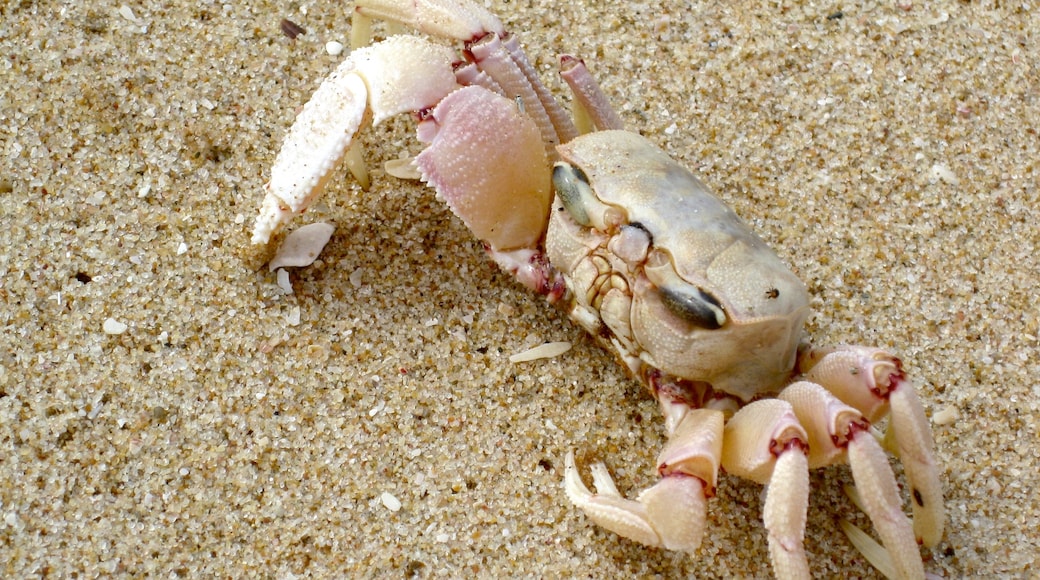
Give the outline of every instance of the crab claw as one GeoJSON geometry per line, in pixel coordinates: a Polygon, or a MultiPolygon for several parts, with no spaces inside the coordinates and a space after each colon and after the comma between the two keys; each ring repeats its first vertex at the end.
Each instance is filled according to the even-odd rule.
{"type": "Polygon", "coordinates": [[[821,386],[811,382],[801,381],[788,386],[780,393],[779,398],[790,403],[798,419],[809,435],[809,468],[815,468],[839,462],[847,457],[865,511],[873,523],[891,559],[891,563],[899,578],[924,578],[924,569],[910,521],[903,512],[897,485],[885,452],[870,431],[870,424],[858,410],[844,403],[821,386]]]}
{"type": "Polygon", "coordinates": [[[442,100],[418,128],[419,140],[430,144],[415,160],[424,180],[430,184],[477,237],[488,243],[493,251],[535,248],[547,226],[552,196],[551,178],[543,142],[537,125],[519,110],[517,103],[479,87],[472,86],[457,90],[442,100]]]}
{"type": "Polygon", "coordinates": [[[263,244],[294,216],[302,212],[314,202],[324,187],[334,167],[343,159],[365,118],[366,108],[371,109],[374,123],[399,113],[430,108],[458,86],[452,71],[453,54],[451,50],[416,37],[396,36],[378,44],[355,51],[320,86],[298,116],[289,132],[272,168],[271,178],[265,187],[265,200],[253,229],[252,244],[263,244]]]}
{"type": "Polygon", "coordinates": [[[635,501],[624,499],[618,491],[605,467],[601,464],[592,465],[592,470],[597,493],[591,493],[579,477],[572,452],[566,456],[565,490],[572,502],[597,524],[624,537],[647,545],[692,553],[700,546],[705,526],[706,499],[714,494],[720,455],[722,450],[723,412],[701,409],[689,411],[671,436],[658,458],[658,470],[662,478],[657,484],[641,493],[635,501]]]}
{"type": "Polygon", "coordinates": [[[768,485],[763,516],[764,522],[769,534],[768,539],[773,570],[777,578],[809,578],[810,574],[803,544],[807,516],[809,484],[807,452],[809,437],[801,426],[790,404],[777,399],[765,399],[744,407],[727,422],[724,433],[722,464],[726,472],[768,485]]]}
{"type": "Polygon", "coordinates": [[[894,451],[900,459],[912,489],[914,530],[917,540],[928,547],[934,547],[942,539],[944,524],[944,505],[938,469],[934,456],[934,442],[923,407],[911,382],[907,380],[899,360],[881,349],[857,346],[843,346],[832,349],[811,350],[802,356],[799,362],[807,379],[819,383],[844,402],[856,408],[872,423],[890,412],[889,438],[894,439],[894,451]]]}
{"type": "Polygon", "coordinates": [[[355,5],[356,14],[376,20],[385,20],[400,23],[434,36],[467,41],[478,38],[489,31],[503,36],[504,30],[498,18],[474,2],[454,0],[356,0],[355,5]]]}

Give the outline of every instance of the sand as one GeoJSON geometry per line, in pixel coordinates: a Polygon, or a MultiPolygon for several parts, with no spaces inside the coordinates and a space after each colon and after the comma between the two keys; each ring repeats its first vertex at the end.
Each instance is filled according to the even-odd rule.
{"type": "MultiPolygon", "coordinates": [[[[247,238],[270,166],[295,113],[340,58],[326,54],[326,41],[349,39],[349,2],[221,3],[176,1],[157,3],[6,2],[0,9],[0,573],[7,577],[181,576],[186,577],[768,577],[760,485],[726,476],[709,508],[709,532],[697,557],[643,547],[600,530],[568,503],[561,489],[563,456],[575,448],[582,463],[603,459],[629,495],[651,484],[663,427],[654,401],[577,327],[496,270],[458,220],[422,186],[383,175],[382,161],[420,150],[407,117],[363,132],[375,184],[365,192],[342,170],[321,205],[299,221],[335,221],[337,230],[317,264],[290,272],[293,294],[284,294],[247,238]],[[571,341],[575,348],[551,360],[512,364],[507,357],[545,341],[571,341]],[[279,30],[285,17],[307,30],[293,41],[279,30]]],[[[695,170],[789,262],[815,295],[808,328],[817,344],[860,343],[890,348],[904,359],[933,422],[948,512],[946,538],[925,556],[927,570],[944,577],[1036,577],[1040,522],[1036,480],[1040,465],[1038,152],[1040,17],[1028,4],[944,2],[829,3],[715,2],[556,3],[491,2],[556,91],[555,54],[579,53],[597,74],[627,123],[695,170]]],[[[819,577],[877,577],[839,531],[842,518],[868,525],[840,489],[852,479],[846,465],[814,471],[806,543],[811,566],[819,577]]]]}

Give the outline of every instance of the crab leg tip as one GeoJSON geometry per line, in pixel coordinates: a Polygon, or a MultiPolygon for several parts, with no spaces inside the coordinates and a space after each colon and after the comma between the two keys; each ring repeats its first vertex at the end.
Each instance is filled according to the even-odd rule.
{"type": "Polygon", "coordinates": [[[899,578],[924,578],[924,570],[911,522],[903,512],[896,482],[884,451],[872,436],[864,432],[859,432],[850,441],[847,449],[854,480],[865,511],[870,518],[893,562],[899,578]]]}
{"type": "Polygon", "coordinates": [[[807,455],[799,448],[787,448],[777,458],[773,474],[768,485],[763,515],[764,524],[769,533],[768,540],[772,567],[777,578],[811,578],[804,546],[804,535],[807,517],[809,481],[807,455]]]}

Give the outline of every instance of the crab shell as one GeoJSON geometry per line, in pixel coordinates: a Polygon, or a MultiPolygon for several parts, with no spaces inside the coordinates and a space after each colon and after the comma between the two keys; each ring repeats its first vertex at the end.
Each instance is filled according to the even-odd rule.
{"type": "Polygon", "coordinates": [[[561,271],[574,297],[572,316],[595,336],[604,336],[605,325],[613,345],[634,374],[647,367],[687,380],[708,383],[715,389],[748,400],[761,393],[777,391],[790,379],[810,302],[804,285],[760,238],[723,202],[714,196],[697,177],[643,137],[626,131],[597,131],[557,147],[563,161],[553,170],[558,194],[546,237],[546,252],[552,264],[561,271]]]}

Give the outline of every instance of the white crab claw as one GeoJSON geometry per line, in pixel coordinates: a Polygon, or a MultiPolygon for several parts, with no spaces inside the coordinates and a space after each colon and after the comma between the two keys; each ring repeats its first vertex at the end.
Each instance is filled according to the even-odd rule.
{"type": "Polygon", "coordinates": [[[375,124],[397,113],[430,108],[458,86],[451,69],[453,54],[451,50],[416,37],[397,36],[375,45],[354,51],[321,85],[300,113],[289,132],[272,168],[271,178],[265,187],[265,200],[254,227],[252,242],[258,244],[267,243],[272,235],[292,218],[311,205],[323,189],[333,169],[344,157],[364,119],[366,108],[371,109],[375,124]]]}
{"type": "Polygon", "coordinates": [[[597,493],[593,493],[585,486],[577,472],[573,452],[569,452],[566,459],[565,489],[570,500],[598,525],[628,539],[650,546],[692,552],[700,545],[706,508],[703,482],[695,477],[678,474],[663,478],[659,483],[640,494],[638,501],[624,499],[617,490],[609,473],[602,463],[593,464],[591,468],[597,493]]]}
{"type": "Polygon", "coordinates": [[[895,442],[893,451],[900,459],[911,487],[914,532],[916,540],[929,547],[934,547],[942,539],[945,517],[941,484],[934,454],[934,442],[923,407],[911,382],[907,380],[899,360],[881,349],[857,346],[843,346],[832,349],[818,349],[805,354],[800,364],[808,368],[805,372],[806,378],[820,384],[845,403],[856,408],[871,422],[875,422],[890,412],[889,438],[895,442]]]}
{"type": "Polygon", "coordinates": [[[693,553],[700,545],[705,527],[706,499],[714,493],[722,442],[723,414],[718,411],[702,409],[688,412],[657,460],[662,478],[659,482],[639,495],[637,500],[626,500],[620,494],[603,464],[594,464],[592,470],[597,493],[591,493],[581,480],[571,452],[566,457],[565,489],[572,502],[597,524],[619,535],[646,545],[693,553]]]}
{"type": "Polygon", "coordinates": [[[546,229],[552,197],[551,179],[544,147],[538,128],[532,120],[519,111],[515,102],[479,87],[464,87],[447,96],[419,126],[419,139],[430,144],[415,160],[425,181],[431,185],[476,236],[489,244],[494,251],[535,247],[546,229]]]}
{"type": "Polygon", "coordinates": [[[844,403],[822,386],[813,382],[801,381],[788,386],[780,393],[779,398],[790,403],[801,424],[809,435],[809,468],[815,468],[838,462],[847,457],[865,511],[870,518],[892,560],[899,578],[924,578],[924,569],[910,520],[902,511],[898,487],[884,451],[870,431],[869,423],[858,410],[844,403]]]}
{"type": "Polygon", "coordinates": [[[778,578],[810,578],[810,573],[804,547],[804,532],[806,526],[809,490],[807,449],[809,437],[800,424],[790,404],[777,399],[765,399],[744,407],[727,422],[724,433],[722,464],[726,472],[768,485],[763,515],[764,524],[769,533],[768,539],[773,570],[778,578]]]}

